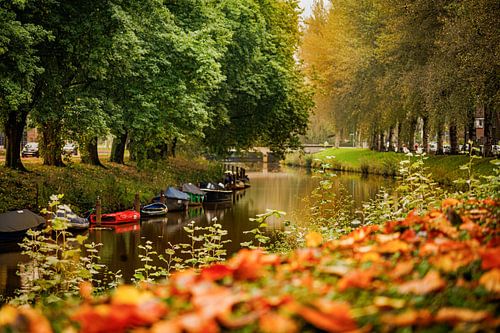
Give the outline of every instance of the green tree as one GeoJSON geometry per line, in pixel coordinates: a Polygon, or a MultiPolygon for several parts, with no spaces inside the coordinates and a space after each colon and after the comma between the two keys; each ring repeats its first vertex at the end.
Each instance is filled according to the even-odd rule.
{"type": "Polygon", "coordinates": [[[43,72],[39,57],[36,51],[37,46],[51,38],[51,34],[41,26],[27,20],[22,14],[26,6],[35,1],[1,1],[0,6],[0,123],[6,134],[6,160],[5,165],[10,168],[25,170],[20,158],[20,148],[22,136],[30,109],[41,93],[40,87],[36,87],[35,81],[37,76],[43,72]]]}

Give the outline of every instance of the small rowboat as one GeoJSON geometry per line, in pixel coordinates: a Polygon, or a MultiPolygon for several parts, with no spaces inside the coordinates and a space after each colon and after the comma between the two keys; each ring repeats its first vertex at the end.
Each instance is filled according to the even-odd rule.
{"type": "MultiPolygon", "coordinates": [[[[102,214],[101,219],[101,224],[118,224],[125,223],[136,222],[140,220],[140,213],[136,211],[132,210],[128,210],[124,211],[106,214],[102,214]]],[[[96,224],[96,214],[91,214],[89,218],[92,224],[96,224]]]]}
{"type": "Polygon", "coordinates": [[[149,217],[162,216],[166,215],[168,211],[168,206],[160,202],[150,204],[146,205],[141,208],[141,217],[149,217]]]}

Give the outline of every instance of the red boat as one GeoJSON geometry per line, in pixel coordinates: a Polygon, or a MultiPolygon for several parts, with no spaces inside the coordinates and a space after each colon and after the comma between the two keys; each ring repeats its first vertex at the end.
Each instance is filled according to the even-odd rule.
{"type": "MultiPolygon", "coordinates": [[[[116,213],[102,214],[101,217],[101,224],[118,224],[125,223],[136,222],[140,220],[140,213],[136,211],[132,210],[125,210],[127,211],[115,212],[116,213]]],[[[89,218],[91,223],[96,224],[96,214],[91,214],[89,218]]]]}

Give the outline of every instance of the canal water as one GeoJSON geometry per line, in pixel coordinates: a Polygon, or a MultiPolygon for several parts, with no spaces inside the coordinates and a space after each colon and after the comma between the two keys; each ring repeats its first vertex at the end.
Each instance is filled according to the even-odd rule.
{"type": "MultiPolygon", "coordinates": [[[[224,238],[232,241],[225,245],[229,256],[240,248],[240,243],[250,240],[252,235],[243,232],[256,228],[256,223],[248,220],[270,208],[288,213],[281,219],[273,218],[269,224],[271,229],[283,229],[285,220],[304,223],[304,210],[307,209],[305,199],[317,186],[320,180],[304,169],[299,169],[260,164],[246,166],[252,187],[235,193],[232,204],[209,207],[194,207],[185,212],[171,212],[166,217],[145,220],[140,223],[121,225],[114,228],[106,228],[86,231],[89,242],[101,243],[99,255],[107,270],[114,272],[120,271],[125,281],[130,281],[136,268],[144,266],[139,256],[142,252],[139,245],[145,245],[148,240],[152,242],[152,250],[162,254],[172,244],[192,243],[184,228],[191,220],[198,226],[208,226],[218,222],[229,234],[224,238]]],[[[342,186],[351,194],[356,205],[373,198],[382,186],[391,188],[394,180],[376,176],[364,177],[360,174],[342,173],[333,178],[335,190],[342,186]]],[[[25,260],[18,249],[14,246],[7,247],[0,245],[0,295],[5,297],[12,296],[14,290],[20,286],[20,279],[16,274],[18,262],[25,260]]]]}

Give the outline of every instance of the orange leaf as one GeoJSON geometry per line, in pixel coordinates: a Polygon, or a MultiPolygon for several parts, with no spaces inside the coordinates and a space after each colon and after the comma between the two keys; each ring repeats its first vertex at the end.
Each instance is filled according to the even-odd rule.
{"type": "Polygon", "coordinates": [[[260,317],[259,324],[260,330],[264,333],[291,333],[298,332],[298,328],[296,323],[288,317],[279,314],[274,312],[268,312],[260,317]]]}
{"type": "Polygon", "coordinates": [[[402,252],[406,252],[411,250],[411,248],[409,244],[403,241],[399,240],[394,240],[381,244],[378,248],[378,252],[383,253],[391,253],[402,252]]]}
{"type": "Polygon", "coordinates": [[[478,322],[484,320],[490,316],[489,312],[485,311],[475,311],[463,308],[447,307],[449,308],[441,308],[438,312],[435,317],[435,321],[440,322],[456,323],[459,322],[478,322]]]}
{"type": "Polygon", "coordinates": [[[87,281],[84,281],[79,284],[79,291],[81,298],[85,300],[86,301],[90,301],[92,298],[92,290],[93,288],[91,283],[87,281]]]}
{"type": "Polygon", "coordinates": [[[151,333],[166,333],[164,332],[173,333],[182,333],[182,328],[179,322],[171,320],[166,320],[168,321],[160,321],[154,324],[151,328],[151,333]]]}
{"type": "Polygon", "coordinates": [[[398,287],[398,291],[403,294],[407,293],[420,294],[418,295],[426,294],[430,292],[440,290],[445,286],[445,282],[437,271],[429,271],[423,279],[413,280],[402,284],[398,287]]]}
{"type": "Polygon", "coordinates": [[[496,268],[484,274],[483,274],[479,280],[479,284],[483,285],[487,290],[496,293],[500,293],[500,269],[496,268]]]}
{"type": "Polygon", "coordinates": [[[427,310],[416,310],[410,309],[398,314],[388,314],[382,315],[380,319],[383,324],[389,326],[394,326],[401,327],[410,326],[418,324],[419,325],[424,326],[430,323],[432,319],[431,313],[427,310]]]}
{"type": "Polygon", "coordinates": [[[210,318],[207,318],[200,313],[189,313],[183,315],[179,317],[178,321],[180,325],[183,329],[189,333],[219,333],[220,329],[214,319],[210,318]]]}
{"type": "Polygon", "coordinates": [[[313,231],[311,232],[310,232],[305,236],[306,244],[307,247],[317,247],[323,243],[323,238],[321,234],[317,232],[313,231]]]}
{"type": "Polygon", "coordinates": [[[234,274],[235,279],[244,280],[254,280],[261,277],[264,273],[262,260],[263,254],[262,250],[255,250],[243,249],[238,252],[238,254],[229,261],[229,267],[234,270],[234,274]]]}
{"type": "MultiPolygon", "coordinates": [[[[357,327],[356,323],[351,315],[349,306],[339,302],[330,302],[336,304],[331,307],[330,311],[336,308],[340,311],[336,312],[334,311],[326,313],[304,306],[297,304],[288,308],[301,316],[308,322],[314,326],[325,331],[332,333],[354,331],[357,327]]],[[[322,305],[323,310],[329,308],[322,305]]]]}
{"type": "Polygon", "coordinates": [[[453,207],[461,203],[459,200],[452,198],[446,198],[448,199],[444,199],[441,205],[442,208],[444,209],[448,207],[453,207]]]}
{"type": "Polygon", "coordinates": [[[392,272],[389,273],[389,276],[393,279],[397,279],[406,275],[412,272],[414,265],[413,261],[411,260],[407,260],[409,261],[402,261],[397,263],[392,272]]]}
{"type": "Polygon", "coordinates": [[[345,275],[338,281],[337,286],[338,290],[342,292],[348,288],[352,287],[361,288],[366,288],[370,287],[373,277],[372,271],[368,270],[353,270],[345,275]]]}
{"type": "Polygon", "coordinates": [[[231,292],[231,290],[227,288],[219,286],[209,282],[201,283],[194,287],[193,292],[192,303],[198,310],[201,313],[207,318],[211,318],[216,317],[219,313],[229,312],[232,306],[239,301],[239,295],[231,292]]]}
{"type": "Polygon", "coordinates": [[[470,251],[457,251],[451,252],[447,254],[443,254],[438,256],[432,257],[429,259],[430,263],[441,270],[445,272],[453,272],[462,267],[467,265],[472,262],[475,258],[474,254],[470,251]]]}

